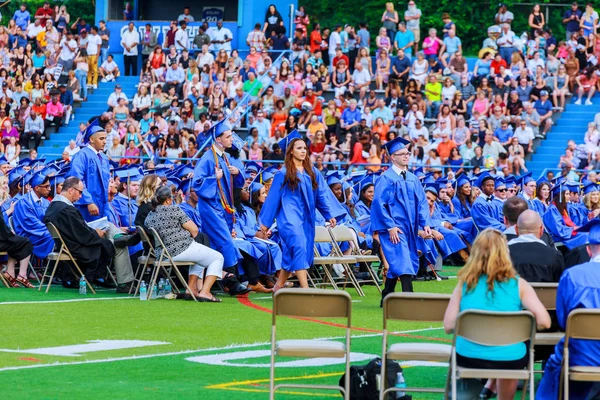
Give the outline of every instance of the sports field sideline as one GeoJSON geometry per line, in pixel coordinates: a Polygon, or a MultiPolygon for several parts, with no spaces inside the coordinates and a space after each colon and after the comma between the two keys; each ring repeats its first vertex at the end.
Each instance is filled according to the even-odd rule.
{"type": "MultiPolygon", "coordinates": [[[[146,302],[105,292],[83,297],[74,291],[54,286],[48,294],[36,290],[0,289],[0,312],[3,317],[0,350],[0,378],[4,383],[0,389],[0,399],[42,398],[47,399],[81,399],[85,398],[138,399],[195,397],[205,399],[268,399],[269,348],[272,300],[270,296],[252,294],[246,298],[232,298],[224,296],[222,304],[200,304],[188,301],[160,300],[146,302]]],[[[380,297],[375,287],[365,286],[367,296],[360,298],[353,291],[353,331],[352,352],[356,364],[364,364],[381,353],[382,312],[379,306],[380,297]]],[[[337,383],[343,370],[340,360],[319,360],[280,359],[281,365],[277,373],[283,381],[315,379],[324,384],[337,383]]],[[[345,332],[332,321],[286,319],[277,327],[281,338],[305,338],[342,339],[345,332]]],[[[426,323],[400,323],[390,327],[396,334],[394,340],[451,343],[451,337],[443,332],[440,325],[426,323]]],[[[447,365],[423,362],[417,365],[406,365],[405,375],[408,385],[445,385],[447,365]]],[[[276,398],[301,399],[310,396],[314,398],[342,398],[338,393],[322,391],[290,390],[280,392],[276,398]]],[[[456,279],[440,282],[415,282],[415,291],[451,293],[456,279]]],[[[415,394],[412,399],[439,399],[440,395],[415,394]]],[[[456,276],[457,268],[444,268],[444,274],[456,276]]]]}

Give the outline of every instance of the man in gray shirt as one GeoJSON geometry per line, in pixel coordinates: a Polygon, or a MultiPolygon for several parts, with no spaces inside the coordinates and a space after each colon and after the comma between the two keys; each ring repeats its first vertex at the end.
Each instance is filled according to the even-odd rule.
{"type": "Polygon", "coordinates": [[[102,40],[101,48],[100,61],[101,65],[107,58],[109,49],[110,31],[106,26],[106,22],[102,19],[99,24],[98,34],[102,40]]]}
{"type": "Polygon", "coordinates": [[[20,142],[23,147],[33,148],[37,149],[40,143],[41,137],[44,131],[44,120],[38,116],[36,112],[32,110],[29,117],[26,119],[23,133],[22,133],[20,138],[20,142]],[[31,147],[30,139],[33,139],[35,141],[33,147],[31,147]]]}
{"type": "Polygon", "coordinates": [[[356,33],[359,40],[358,41],[358,45],[359,49],[362,48],[366,48],[368,53],[370,50],[370,34],[367,28],[367,26],[366,22],[361,22],[359,23],[359,27],[360,29],[356,33]]]}
{"type": "Polygon", "coordinates": [[[420,19],[422,14],[420,9],[418,9],[416,5],[414,0],[410,0],[408,3],[408,7],[404,14],[404,19],[406,22],[406,28],[412,32],[414,36],[414,54],[418,53],[418,47],[420,40],[420,19]]]}
{"type": "Polygon", "coordinates": [[[540,120],[540,116],[534,108],[532,102],[525,102],[524,105],[524,111],[521,116],[521,120],[525,120],[527,124],[527,127],[531,128],[536,138],[540,136],[539,132],[540,120]]]}

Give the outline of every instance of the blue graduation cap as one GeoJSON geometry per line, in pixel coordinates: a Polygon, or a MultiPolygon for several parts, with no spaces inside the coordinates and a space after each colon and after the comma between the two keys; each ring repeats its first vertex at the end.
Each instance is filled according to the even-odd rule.
{"type": "Polygon", "coordinates": [[[564,176],[560,176],[551,180],[551,182],[553,186],[566,182],[566,177],[564,176]]]}
{"type": "Polygon", "coordinates": [[[425,177],[425,174],[422,167],[416,168],[413,172],[417,178],[421,179],[425,177]]]}
{"type": "Polygon", "coordinates": [[[586,195],[593,192],[599,191],[598,185],[594,182],[589,181],[589,182],[584,185],[583,190],[583,194],[586,195]]]}
{"type": "Polygon", "coordinates": [[[46,175],[54,175],[58,174],[61,170],[61,166],[51,163],[52,164],[48,164],[43,170],[46,175]]]}
{"type": "Polygon", "coordinates": [[[84,145],[88,144],[91,137],[95,134],[105,130],[99,126],[99,119],[97,118],[88,125],[83,132],[82,140],[84,145]]]}
{"type": "Polygon", "coordinates": [[[554,197],[561,196],[561,200],[562,198],[562,193],[563,193],[569,190],[568,186],[566,184],[560,183],[559,183],[552,188],[551,192],[553,196],[554,197]]]}
{"type": "Polygon", "coordinates": [[[183,179],[187,177],[190,174],[194,172],[194,168],[189,164],[181,164],[179,167],[175,168],[174,172],[176,177],[183,179]]]}
{"type": "Polygon", "coordinates": [[[264,185],[260,183],[259,175],[258,175],[254,177],[254,178],[251,182],[248,188],[249,193],[250,197],[250,203],[252,203],[252,197],[254,193],[261,190],[264,186],[264,185]]]}
{"type": "Polygon", "coordinates": [[[154,174],[160,177],[164,177],[166,178],[168,174],[171,170],[171,168],[163,167],[161,168],[156,168],[153,170],[143,171],[147,174],[154,174]]]}
{"type": "Polygon", "coordinates": [[[8,164],[8,161],[4,155],[3,155],[1,156],[0,157],[0,166],[3,165],[8,164]]]}
{"type": "Polygon", "coordinates": [[[367,170],[364,170],[360,171],[355,171],[350,174],[350,178],[353,183],[355,184],[359,182],[367,176],[368,171],[367,170]]]}
{"type": "Polygon", "coordinates": [[[32,187],[35,187],[43,184],[48,178],[46,174],[45,175],[43,170],[34,173],[29,176],[28,177],[26,184],[28,184],[32,187]]]}
{"type": "Polygon", "coordinates": [[[19,161],[17,165],[17,166],[22,167],[26,167],[30,166],[33,161],[34,163],[34,160],[32,160],[29,158],[25,158],[20,160],[19,161]]]}
{"type": "Polygon", "coordinates": [[[278,166],[277,165],[273,165],[261,171],[259,175],[261,183],[268,181],[273,178],[275,174],[278,170],[278,166]]]}
{"type": "Polygon", "coordinates": [[[422,181],[422,183],[435,183],[435,179],[432,172],[430,172],[426,174],[422,181]]]}
{"type": "Polygon", "coordinates": [[[570,192],[575,193],[579,193],[581,188],[579,182],[568,182],[565,184],[570,192]]]}
{"type": "Polygon", "coordinates": [[[594,218],[576,230],[578,232],[589,232],[588,239],[588,243],[592,245],[596,245],[600,244],[600,218],[594,218]]]}
{"type": "Polygon", "coordinates": [[[209,131],[214,140],[215,139],[223,134],[228,131],[229,131],[233,130],[226,124],[225,125],[225,120],[224,120],[217,123],[210,128],[209,131]]]}
{"type": "Polygon", "coordinates": [[[426,183],[424,186],[424,191],[426,192],[430,192],[436,195],[436,198],[439,194],[440,190],[446,188],[446,184],[444,183],[434,182],[436,183],[426,183]]]}
{"type": "Polygon", "coordinates": [[[301,135],[299,134],[297,130],[294,130],[291,132],[285,137],[278,142],[279,145],[284,155],[286,151],[289,144],[295,139],[302,139],[301,135]]]}
{"type": "Polygon", "coordinates": [[[330,186],[339,183],[339,184],[343,184],[343,179],[344,175],[343,171],[337,170],[333,170],[335,171],[328,171],[326,175],[326,179],[328,186],[330,186]]]}
{"type": "Polygon", "coordinates": [[[120,168],[119,167],[119,163],[117,161],[109,160],[108,159],[109,163],[109,167],[112,169],[120,168]]]}
{"type": "Polygon", "coordinates": [[[369,174],[354,187],[358,186],[358,190],[355,189],[357,193],[358,194],[359,194],[364,190],[371,186],[374,186],[376,181],[377,175],[373,174],[369,174]]]}
{"type": "Polygon", "coordinates": [[[495,180],[495,187],[494,185],[495,190],[499,189],[503,187],[507,188],[506,187],[506,185],[504,179],[500,177],[496,177],[495,180]]]}
{"type": "Polygon", "coordinates": [[[537,179],[536,184],[539,185],[545,182],[548,183],[549,183],[549,182],[545,175],[542,175],[541,177],[537,179]]]}
{"type": "Polygon", "coordinates": [[[168,177],[167,180],[168,183],[174,186],[176,187],[174,188],[179,188],[180,184],[181,184],[181,180],[179,178],[173,177],[168,177]]]}
{"type": "Polygon", "coordinates": [[[411,143],[400,136],[388,142],[383,145],[383,148],[387,150],[388,154],[391,155],[400,150],[405,148],[406,146],[410,144],[411,143]]]}
{"type": "Polygon", "coordinates": [[[260,165],[254,161],[248,161],[245,165],[245,172],[251,172],[258,173],[262,169],[260,165]]]}
{"type": "Polygon", "coordinates": [[[17,183],[21,181],[26,172],[21,168],[23,167],[17,167],[12,170],[9,175],[9,184],[17,183]]]}
{"type": "Polygon", "coordinates": [[[126,180],[130,182],[133,181],[139,181],[143,178],[143,174],[138,167],[134,166],[128,166],[120,168],[114,170],[114,174],[122,180],[120,181],[126,180]]]}
{"type": "Polygon", "coordinates": [[[468,183],[470,183],[470,181],[469,177],[465,174],[462,173],[458,175],[455,180],[455,186],[456,188],[461,187],[467,184],[468,183]]]}
{"type": "Polygon", "coordinates": [[[245,142],[238,134],[234,133],[232,135],[232,147],[236,150],[242,150],[245,144],[245,142]]]}
{"type": "Polygon", "coordinates": [[[60,184],[64,183],[67,174],[62,172],[56,175],[50,176],[49,181],[50,185],[54,188],[54,192],[56,192],[56,187],[60,184]]]}
{"type": "MultiPolygon", "coordinates": [[[[535,180],[532,176],[532,172],[528,172],[520,177],[518,181],[519,184],[523,186],[527,184],[532,181],[535,182],[535,180]]],[[[537,182],[536,183],[537,185],[537,182]]]]}
{"type": "Polygon", "coordinates": [[[481,172],[477,177],[476,181],[475,182],[475,186],[482,188],[483,184],[488,180],[494,180],[494,177],[490,175],[490,172],[486,170],[486,171],[481,172]]]}
{"type": "Polygon", "coordinates": [[[191,184],[192,179],[183,179],[185,180],[181,180],[180,185],[179,183],[178,189],[181,190],[184,194],[188,194],[189,190],[190,190],[191,184]]]}
{"type": "Polygon", "coordinates": [[[507,189],[513,188],[517,187],[516,181],[513,175],[510,176],[503,180],[505,184],[507,189]]]}

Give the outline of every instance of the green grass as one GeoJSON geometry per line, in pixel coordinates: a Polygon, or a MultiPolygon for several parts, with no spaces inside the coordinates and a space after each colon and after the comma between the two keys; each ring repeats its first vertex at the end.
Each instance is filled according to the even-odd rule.
{"type": "MultiPolygon", "coordinates": [[[[266,399],[269,373],[268,368],[235,367],[227,365],[216,366],[185,361],[192,356],[248,350],[265,350],[270,339],[271,313],[246,307],[235,298],[223,297],[223,304],[214,304],[160,300],[145,302],[128,298],[94,301],[42,303],[54,300],[78,300],[82,298],[76,291],[53,287],[48,294],[26,289],[0,289],[0,300],[2,349],[27,349],[82,344],[89,340],[148,340],[169,342],[164,345],[119,350],[92,352],[76,357],[54,356],[4,352],[0,350],[0,376],[5,384],[0,387],[0,398],[59,398],[63,399],[100,398],[138,399],[195,396],[205,399],[266,399]],[[153,355],[189,351],[182,354],[104,362],[100,361],[112,358],[153,355]],[[10,370],[4,368],[54,364],[64,365],[10,370]],[[205,350],[232,346],[261,344],[240,349],[205,350]],[[19,304],[1,304],[8,302],[36,302],[19,304]],[[252,381],[241,385],[232,384],[241,381],[252,381]],[[68,365],[74,362],[90,362],[82,364],[68,365]]],[[[382,328],[382,314],[379,305],[380,297],[375,287],[365,286],[367,296],[360,298],[352,290],[354,336],[369,336],[353,339],[352,351],[376,355],[381,354],[381,337],[376,335],[382,328]]],[[[283,338],[326,338],[343,336],[343,329],[314,322],[294,319],[286,319],[277,327],[283,338]]],[[[444,334],[440,324],[420,323],[399,323],[390,327],[395,331],[424,330],[409,333],[407,337],[394,337],[400,341],[449,341],[450,337],[444,334]]],[[[405,372],[409,385],[436,385],[442,387],[445,381],[445,367],[411,367],[405,372]]],[[[280,368],[280,377],[298,377],[325,374],[317,381],[330,384],[338,381],[342,365],[320,367],[280,368]]],[[[450,293],[456,284],[456,279],[440,282],[415,282],[415,291],[450,293]]],[[[251,303],[269,309],[273,301],[266,295],[250,295],[251,303]]],[[[87,294],[86,299],[118,297],[110,292],[99,292],[95,296],[87,294]]],[[[307,393],[301,394],[283,393],[277,398],[306,399],[307,393]]],[[[268,358],[235,361],[239,363],[268,363],[268,358]]],[[[440,396],[415,395],[414,399],[439,399],[440,396]]],[[[457,268],[445,268],[444,274],[456,276],[457,268]]],[[[318,398],[331,398],[323,392],[309,394],[318,398]]]]}

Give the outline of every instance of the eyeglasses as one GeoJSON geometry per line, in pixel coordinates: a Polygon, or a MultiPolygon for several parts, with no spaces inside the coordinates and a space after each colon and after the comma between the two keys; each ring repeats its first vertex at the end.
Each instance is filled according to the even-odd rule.
{"type": "Polygon", "coordinates": [[[402,152],[404,153],[400,153],[392,154],[392,156],[397,156],[401,157],[410,156],[410,153],[408,152],[402,152]]]}
{"type": "Polygon", "coordinates": [[[83,194],[83,190],[81,190],[75,187],[72,187],[73,189],[77,191],[81,194],[83,194]]]}
{"type": "Polygon", "coordinates": [[[496,191],[501,192],[505,192],[508,190],[505,188],[501,189],[496,189],[496,191]]]}

